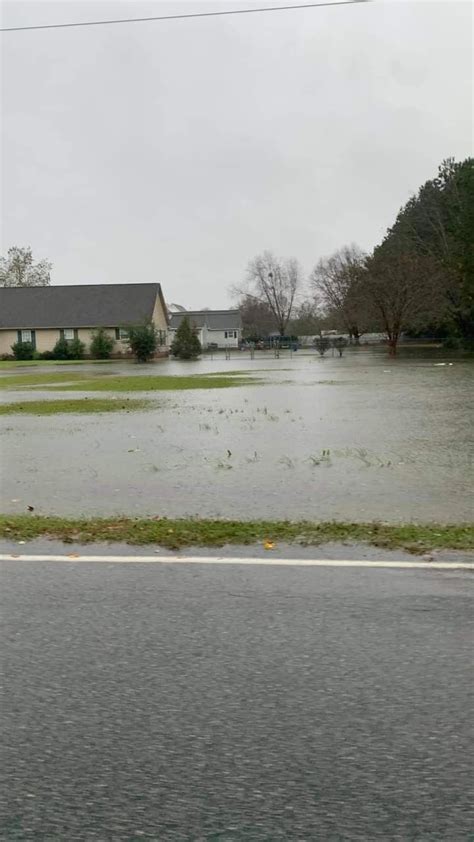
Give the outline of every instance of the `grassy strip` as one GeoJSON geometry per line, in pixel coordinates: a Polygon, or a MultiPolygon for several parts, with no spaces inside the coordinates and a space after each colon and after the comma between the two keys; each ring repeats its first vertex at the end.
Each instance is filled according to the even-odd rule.
{"type": "Polygon", "coordinates": [[[54,366],[85,365],[99,365],[124,362],[123,359],[114,358],[110,359],[100,359],[64,360],[44,360],[40,359],[30,360],[0,360],[0,369],[11,370],[18,368],[42,366],[54,366]]]}
{"type": "Polygon", "coordinates": [[[53,371],[45,373],[15,373],[0,377],[0,389],[19,388],[34,386],[43,386],[48,387],[51,385],[60,384],[68,388],[70,383],[77,382],[86,383],[95,377],[95,373],[67,372],[56,372],[53,371]]]}
{"type": "Polygon", "coordinates": [[[51,391],[112,391],[116,392],[127,391],[163,391],[191,389],[209,389],[224,388],[255,383],[254,379],[224,375],[214,375],[170,376],[165,375],[99,376],[92,374],[88,377],[80,373],[63,373],[54,372],[38,374],[12,375],[0,379],[0,389],[19,388],[34,386],[43,387],[51,391]]]}
{"type": "MultiPolygon", "coordinates": [[[[118,377],[111,376],[75,383],[68,387],[68,391],[113,391],[117,392],[124,391],[167,391],[197,389],[208,389],[227,388],[256,382],[243,377],[239,378],[225,375],[219,376],[197,375],[189,376],[139,375],[118,377]]],[[[54,386],[57,391],[60,387],[54,386]]]]}
{"type": "Polygon", "coordinates": [[[84,519],[72,519],[56,517],[19,515],[0,515],[0,537],[16,540],[29,540],[39,537],[58,539],[68,543],[108,542],[112,541],[138,545],[154,544],[173,549],[195,546],[221,546],[225,544],[251,544],[268,540],[306,545],[315,545],[327,542],[365,542],[383,548],[401,548],[415,553],[444,548],[466,550],[474,550],[474,525],[423,525],[409,524],[391,525],[375,523],[367,524],[327,522],[251,521],[152,518],[138,519],[123,517],[84,519]]]}
{"type": "Polygon", "coordinates": [[[123,411],[134,411],[148,409],[154,405],[149,401],[125,398],[119,400],[107,399],[95,399],[81,398],[66,400],[45,400],[29,401],[22,403],[16,403],[0,404],[0,415],[32,415],[39,416],[69,413],[73,414],[114,412],[123,411]]]}

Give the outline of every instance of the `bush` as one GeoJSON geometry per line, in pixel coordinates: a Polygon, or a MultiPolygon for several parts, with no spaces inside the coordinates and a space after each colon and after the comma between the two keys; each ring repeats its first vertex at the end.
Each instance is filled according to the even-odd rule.
{"type": "Polygon", "coordinates": [[[11,346],[15,360],[33,360],[35,348],[31,342],[23,342],[19,341],[11,346]]]}
{"type": "Polygon", "coordinates": [[[330,347],[330,341],[327,337],[319,336],[314,341],[314,345],[317,350],[321,356],[325,356],[324,355],[330,347]]]}
{"type": "Polygon", "coordinates": [[[77,338],[71,341],[67,341],[63,336],[56,343],[52,352],[52,357],[49,358],[60,360],[67,360],[82,359],[84,355],[85,347],[84,343],[77,338]]]}
{"type": "Polygon", "coordinates": [[[109,359],[114,347],[114,339],[106,332],[104,328],[101,328],[94,332],[90,347],[91,356],[96,359],[109,359]]]}
{"type": "Polygon", "coordinates": [[[197,336],[190,323],[189,319],[186,315],[182,320],[178,328],[170,350],[172,355],[179,359],[184,359],[188,360],[197,358],[201,352],[201,344],[197,336]]]}
{"type": "Polygon", "coordinates": [[[154,323],[153,323],[128,328],[128,343],[131,350],[138,362],[147,362],[152,358],[158,346],[158,334],[156,329],[154,323]]]}
{"type": "Polygon", "coordinates": [[[50,350],[46,350],[40,354],[40,358],[44,360],[53,360],[55,359],[54,352],[50,350]]]}
{"type": "Polygon", "coordinates": [[[52,353],[54,359],[61,360],[66,360],[70,358],[69,351],[69,344],[65,338],[61,337],[56,343],[53,349],[52,353]]]}
{"type": "Polygon", "coordinates": [[[15,358],[13,354],[12,354],[5,353],[0,356],[0,360],[3,361],[13,361],[15,358]]]}
{"type": "Polygon", "coordinates": [[[461,341],[459,337],[454,335],[450,335],[444,340],[443,345],[444,349],[456,350],[461,347],[461,341]]]}
{"type": "Polygon", "coordinates": [[[85,350],[85,345],[82,341],[76,338],[68,343],[69,351],[69,359],[83,359],[85,350]]]}
{"type": "Polygon", "coordinates": [[[334,338],[333,343],[332,343],[334,348],[338,350],[340,358],[341,357],[342,357],[344,349],[347,347],[348,343],[347,339],[341,336],[339,337],[334,338]]]}

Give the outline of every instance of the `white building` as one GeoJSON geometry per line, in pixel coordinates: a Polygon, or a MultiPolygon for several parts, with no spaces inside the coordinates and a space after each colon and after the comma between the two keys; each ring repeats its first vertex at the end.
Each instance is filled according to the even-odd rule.
{"type": "Polygon", "coordinates": [[[184,317],[188,317],[191,325],[196,331],[203,350],[215,348],[238,348],[242,335],[242,326],[240,310],[205,310],[203,311],[191,311],[170,313],[169,336],[169,345],[173,341],[176,331],[184,317]]]}

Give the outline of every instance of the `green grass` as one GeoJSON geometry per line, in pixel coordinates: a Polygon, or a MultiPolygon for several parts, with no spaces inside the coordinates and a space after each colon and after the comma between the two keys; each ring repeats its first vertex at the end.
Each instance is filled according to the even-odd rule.
{"type": "Polygon", "coordinates": [[[227,388],[254,382],[246,379],[229,376],[212,376],[204,375],[182,376],[150,375],[131,376],[95,378],[83,383],[75,383],[67,389],[71,391],[77,390],[84,391],[114,391],[118,392],[125,391],[168,391],[198,389],[210,389],[227,388]]]}
{"type": "Polygon", "coordinates": [[[70,413],[74,414],[111,412],[144,410],[154,406],[150,401],[125,398],[119,400],[105,399],[97,399],[79,398],[81,399],[45,400],[0,404],[0,415],[33,415],[37,416],[70,413]]]}
{"type": "Polygon", "coordinates": [[[40,359],[32,360],[0,360],[0,369],[11,370],[17,368],[35,366],[51,366],[86,365],[99,365],[124,362],[124,359],[113,358],[115,359],[97,360],[90,359],[76,360],[44,360],[40,359]]]}
{"type": "Polygon", "coordinates": [[[163,391],[193,389],[210,389],[225,388],[255,383],[253,379],[228,375],[201,375],[181,376],[159,375],[133,375],[117,376],[113,375],[99,376],[93,373],[86,376],[78,372],[65,373],[61,372],[44,373],[19,375],[10,375],[0,378],[0,388],[6,389],[11,388],[21,389],[32,386],[43,387],[49,391],[59,390],[64,391],[112,391],[116,392],[145,391],[163,391]]]}
{"type": "Polygon", "coordinates": [[[87,383],[89,379],[93,379],[97,376],[94,372],[89,374],[77,372],[52,372],[46,373],[36,373],[10,374],[0,377],[0,389],[19,388],[34,386],[46,386],[58,384],[63,384],[67,390],[69,384],[75,382],[87,383]]]}
{"type": "Polygon", "coordinates": [[[450,525],[425,525],[407,524],[391,525],[375,523],[369,524],[325,522],[251,521],[152,518],[138,519],[124,517],[81,519],[28,515],[0,515],[0,538],[25,541],[40,537],[63,540],[68,543],[120,542],[137,545],[153,544],[172,549],[196,546],[221,546],[225,544],[252,544],[266,540],[305,545],[315,545],[328,542],[365,542],[379,547],[403,549],[415,553],[436,549],[474,550],[474,524],[450,525]]]}

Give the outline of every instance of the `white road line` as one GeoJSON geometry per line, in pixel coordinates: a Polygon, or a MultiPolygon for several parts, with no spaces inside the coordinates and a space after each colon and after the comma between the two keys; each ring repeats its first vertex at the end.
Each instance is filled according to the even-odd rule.
{"type": "Polygon", "coordinates": [[[149,556],[79,555],[72,553],[68,555],[24,555],[11,553],[0,555],[0,561],[39,562],[68,563],[74,564],[78,563],[151,564],[187,564],[277,566],[304,567],[346,567],[369,568],[419,569],[458,570],[474,570],[474,562],[457,562],[377,560],[312,559],[232,557],[208,556],[149,556]]]}

